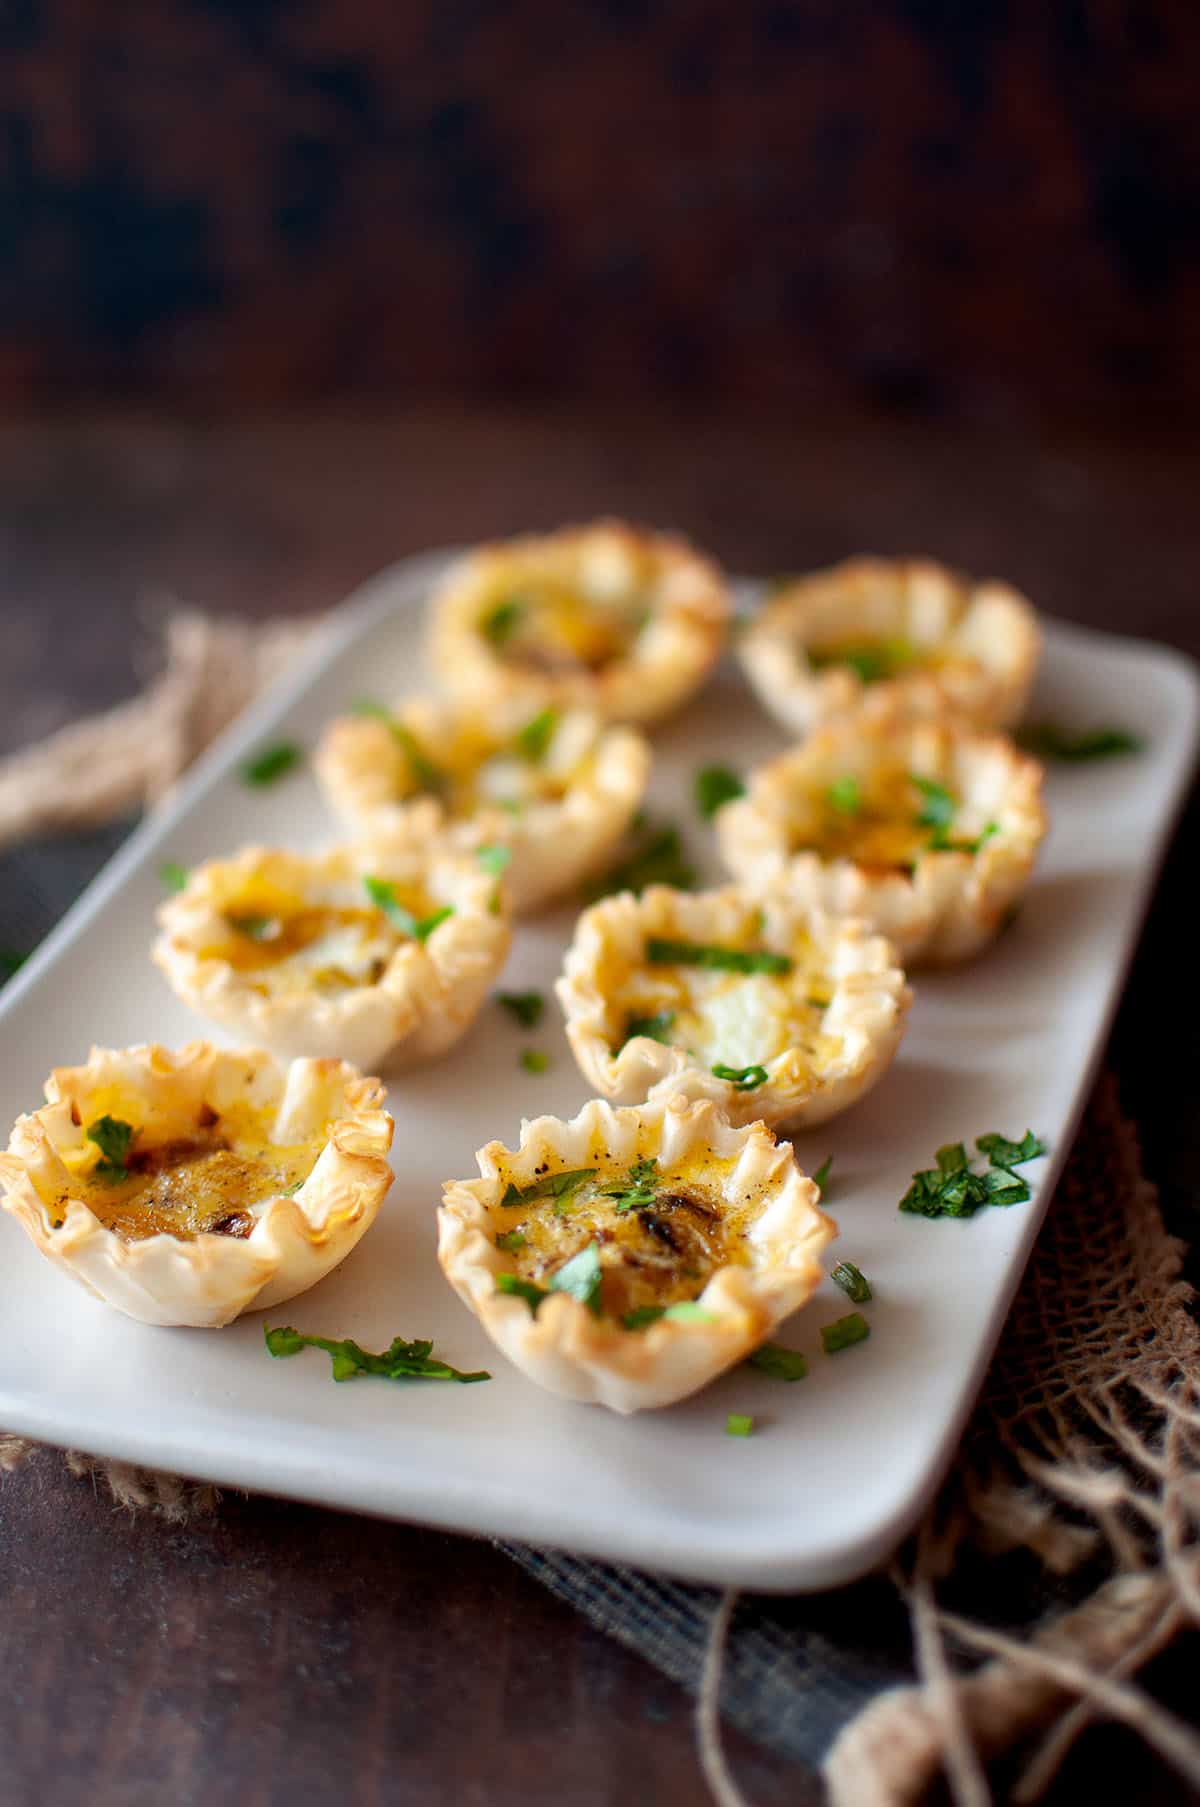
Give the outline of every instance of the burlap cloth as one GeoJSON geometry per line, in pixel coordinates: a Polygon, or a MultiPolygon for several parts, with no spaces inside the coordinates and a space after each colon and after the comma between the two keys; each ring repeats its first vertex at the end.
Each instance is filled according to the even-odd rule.
{"type": "MultiPolygon", "coordinates": [[[[835,1594],[790,1600],[740,1598],[570,1557],[502,1545],[545,1584],[696,1693],[700,1757],[716,1800],[741,1803],[717,1733],[723,1711],[754,1737],[822,1768],[836,1807],[894,1807],[919,1800],[942,1771],[959,1807],[989,1802],[997,1772],[1012,1801],[1035,1801],[1088,1721],[1101,1716],[1132,1726],[1200,1790],[1200,1737],[1136,1684],[1137,1670],[1187,1624],[1200,1624],[1200,1343],[1191,1291],[1181,1279],[1182,1246],[1167,1233],[1111,1079],[1098,1086],[967,1433],[938,1500],[886,1574],[835,1594]]],[[[6,855],[4,944],[40,936],[114,841],[94,831],[157,801],[187,764],[303,640],[307,623],[254,628],[188,613],[168,624],[166,671],[136,700],[0,764],[0,850],[53,829],[93,830],[91,837],[6,855]]],[[[72,1472],[102,1477],[119,1503],[182,1518],[217,1508],[211,1487],[68,1453],[72,1472]]],[[[29,1445],[0,1435],[0,1473],[29,1457],[29,1445]]]]}

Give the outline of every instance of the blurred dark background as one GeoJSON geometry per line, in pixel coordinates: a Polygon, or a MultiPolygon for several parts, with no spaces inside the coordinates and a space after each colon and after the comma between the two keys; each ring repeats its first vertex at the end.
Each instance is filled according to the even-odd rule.
{"type": "Polygon", "coordinates": [[[1200,312],[1200,16],[1194,0],[675,0],[564,5],[553,0],[128,0],[3,0],[0,4],[0,400],[10,412],[87,399],[147,401],[223,414],[342,400],[373,405],[444,399],[691,405],[796,416],[853,409],[1015,423],[1048,418],[1187,426],[1200,403],[1193,323],[1200,312]]]}

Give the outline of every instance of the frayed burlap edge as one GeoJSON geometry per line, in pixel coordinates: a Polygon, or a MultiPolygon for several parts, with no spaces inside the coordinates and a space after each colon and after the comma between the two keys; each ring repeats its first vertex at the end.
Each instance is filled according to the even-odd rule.
{"type": "MultiPolygon", "coordinates": [[[[958,1807],[981,1807],[991,1799],[984,1764],[1043,1733],[1011,1798],[1036,1801],[1089,1720],[1104,1716],[1129,1724],[1200,1789],[1200,1737],[1140,1690],[1131,1677],[1187,1623],[1200,1623],[1200,1338],[1181,1271],[1182,1248],[1164,1229],[1153,1190],[1142,1175],[1136,1138],[1108,1080],[1100,1086],[1022,1287],[991,1373],[949,1479],[892,1573],[911,1609],[919,1682],[881,1695],[842,1731],[824,1767],[833,1807],[912,1807],[942,1770],[958,1807]],[[967,1541],[984,1550],[1029,1549],[1053,1572],[1068,1573],[1105,1550],[1110,1576],[1084,1600],[1017,1639],[940,1606],[936,1589],[967,1541]]],[[[137,699],[59,733],[40,746],[0,761],[0,847],[54,829],[97,827],[160,799],[190,762],[304,643],[315,623],[295,621],[256,626],[184,611],[166,622],[166,668],[137,699]]],[[[67,1451],[70,1472],[107,1487],[117,1505],[183,1522],[215,1509],[214,1487],[67,1451]]],[[[722,1753],[719,1732],[722,1654],[739,1596],[729,1589],[715,1611],[697,1702],[697,1741],[703,1770],[720,1807],[746,1807],[722,1753]]],[[[11,1472],[34,1452],[24,1440],[0,1434],[0,1474],[11,1472]]]]}

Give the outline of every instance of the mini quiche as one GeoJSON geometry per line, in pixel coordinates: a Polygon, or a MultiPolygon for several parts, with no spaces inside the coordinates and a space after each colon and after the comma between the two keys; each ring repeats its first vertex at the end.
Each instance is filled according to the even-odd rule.
{"type": "Polygon", "coordinates": [[[540,537],[525,537],[476,549],[449,572],[431,601],[430,659],[437,676],[454,698],[491,716],[498,706],[512,704],[531,712],[544,707],[585,706],[609,721],[653,721],[669,714],[697,690],[720,654],[731,609],[728,587],[717,567],[680,538],[636,531],[618,522],[605,521],[540,537]]]}
{"type": "Polygon", "coordinates": [[[280,1053],[340,1057],[368,1067],[386,1058],[422,1060],[440,1055],[464,1033],[476,1015],[508,953],[511,931],[503,884],[495,877],[496,865],[431,844],[395,843],[383,839],[310,854],[254,847],[193,869],[183,890],[162,905],[153,957],[178,995],[201,1014],[280,1053]]]}
{"type": "Polygon", "coordinates": [[[1006,727],[1019,720],[1037,669],[1042,640],[1034,610],[1025,598],[1005,583],[964,579],[930,561],[889,561],[859,558],[786,584],[771,599],[741,638],[738,653],[762,704],[785,726],[799,735],[864,703],[903,708],[924,716],[954,712],[980,728],[1006,727]]]}
{"type": "Polygon", "coordinates": [[[246,1310],[278,1305],[310,1287],[345,1259],[374,1220],[393,1178],[386,1156],[394,1130],[379,1082],[338,1061],[299,1059],[284,1067],[260,1051],[225,1051],[198,1041],[174,1053],[157,1046],[92,1051],[85,1066],[56,1069],[45,1084],[46,1105],[18,1119],[0,1166],[1,1199],[41,1252],[94,1294],[127,1315],[154,1325],[223,1326],[246,1310]]]}
{"type": "Polygon", "coordinates": [[[712,1099],[679,1092],[624,1110],[594,1099],[570,1122],[544,1116],[523,1125],[519,1149],[492,1142],[476,1154],[481,1178],[447,1183],[439,1216],[439,1261],[450,1282],[506,1356],[529,1377],[553,1392],[625,1413],[675,1403],[748,1355],[812,1294],[820,1279],[819,1254],[836,1230],[818,1208],[819,1189],[761,1123],[735,1128],[712,1099]]]}
{"type": "Polygon", "coordinates": [[[556,987],[572,1049],[583,1074],[607,1097],[631,1104],[686,1071],[701,1075],[698,1089],[717,1101],[732,1122],[797,1126],[818,1124],[850,1106],[879,1079],[899,1046],[911,997],[891,946],[861,922],[833,917],[797,904],[781,892],[756,897],[737,886],[695,895],[656,885],[636,897],[628,892],[603,900],[581,914],[556,987]]]}
{"type": "Polygon", "coordinates": [[[951,963],[977,954],[995,935],[1024,893],[1047,825],[1041,797],[1043,769],[1002,736],[980,736],[958,724],[862,715],[823,728],[802,745],[752,772],[746,795],[720,808],[714,821],[724,865],[751,888],[783,886],[796,905],[862,916],[893,942],[906,962],[951,963]]]}
{"type": "Polygon", "coordinates": [[[401,705],[394,715],[376,709],[334,722],[324,734],[315,764],[327,799],[336,814],[361,832],[402,831],[419,841],[441,836],[465,851],[500,845],[512,851],[505,881],[514,910],[529,911],[570,890],[601,867],[642,800],[652,759],[645,738],[632,728],[607,726],[588,711],[547,707],[492,719],[477,709],[422,698],[401,705]]]}

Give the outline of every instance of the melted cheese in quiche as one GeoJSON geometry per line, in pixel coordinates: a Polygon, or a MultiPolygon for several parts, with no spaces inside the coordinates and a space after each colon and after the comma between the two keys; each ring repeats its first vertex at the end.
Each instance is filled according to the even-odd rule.
{"type": "Polygon", "coordinates": [[[841,1042],[823,1032],[822,1019],[832,994],[832,982],[813,943],[804,936],[790,948],[791,969],[785,973],[742,973],[708,969],[688,964],[646,963],[633,970],[613,1001],[614,1052],[633,1034],[644,1033],[683,1050],[706,1067],[721,1065],[736,1069],[767,1064],[788,1050],[797,1050],[816,1066],[837,1054],[841,1042]]]}
{"type": "Polygon", "coordinates": [[[910,872],[918,857],[932,849],[969,848],[987,825],[960,823],[958,799],[939,785],[946,815],[953,811],[949,823],[931,819],[929,800],[909,771],[897,767],[878,769],[865,776],[847,776],[824,791],[796,797],[790,835],[792,852],[814,851],[826,859],[850,860],[875,877],[910,872]]]}
{"type": "Polygon", "coordinates": [[[125,1163],[127,1178],[106,1174],[104,1157],[91,1143],[77,1160],[71,1190],[108,1229],[125,1241],[137,1241],[161,1233],[187,1240],[206,1232],[248,1238],[256,1222],[254,1207],[300,1186],[311,1173],[324,1139],[285,1148],[271,1143],[259,1121],[216,1120],[182,1139],[142,1148],[136,1135],[125,1163]]]}
{"type": "MultiPolygon", "coordinates": [[[[312,904],[300,896],[262,886],[229,900],[223,912],[227,932],[220,941],[200,950],[201,957],[224,960],[265,995],[280,995],[299,991],[336,992],[377,984],[399,948],[413,939],[389,914],[365,901],[363,905],[312,904]]],[[[391,887],[396,906],[418,922],[430,915],[437,907],[421,886],[398,884],[391,887]]]]}
{"type": "Polygon", "coordinates": [[[695,1299],[719,1267],[749,1264],[746,1233],[763,1203],[755,1198],[731,1208],[723,1196],[722,1183],[733,1163],[695,1156],[663,1173],[651,1156],[632,1165],[616,1166],[600,1148],[592,1169],[577,1170],[566,1179],[552,1171],[519,1188],[520,1197],[500,1208],[499,1246],[512,1258],[513,1271],[540,1286],[547,1286],[559,1269],[590,1246],[597,1248],[601,1276],[599,1304],[604,1315],[619,1319],[649,1308],[660,1309],[695,1299]]]}

